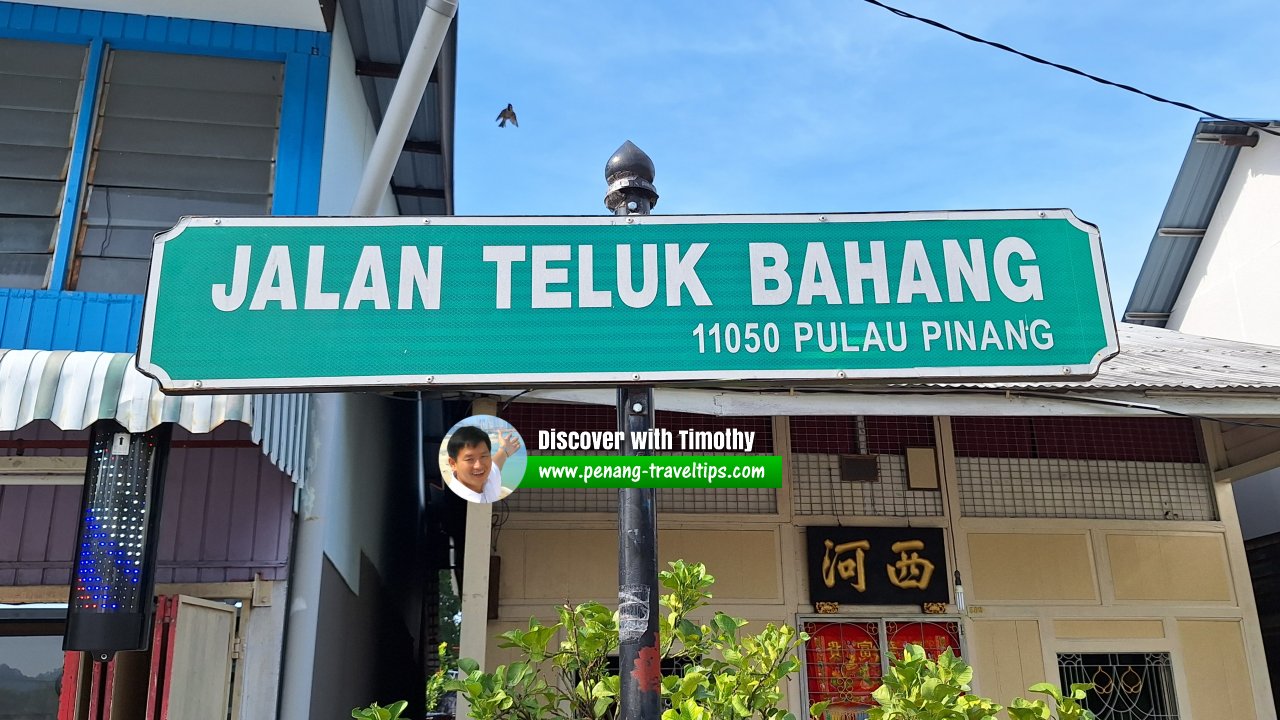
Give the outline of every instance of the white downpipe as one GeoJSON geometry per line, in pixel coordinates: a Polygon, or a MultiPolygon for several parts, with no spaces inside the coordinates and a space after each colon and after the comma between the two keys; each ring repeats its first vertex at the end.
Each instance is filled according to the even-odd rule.
{"type": "Polygon", "coordinates": [[[318,628],[325,529],[328,518],[325,497],[333,483],[342,481],[339,464],[326,455],[341,447],[346,438],[341,419],[349,409],[348,395],[336,394],[317,394],[312,398],[307,446],[307,483],[303,488],[295,519],[296,527],[295,543],[290,559],[292,570],[290,578],[278,718],[310,718],[318,628]]]}
{"type": "MultiPolygon", "coordinates": [[[[302,718],[311,717],[311,706],[326,519],[324,497],[330,485],[350,480],[335,470],[330,453],[345,445],[339,428],[349,407],[346,394],[317,394],[310,406],[311,429],[307,451],[308,479],[307,495],[297,515],[297,534],[291,559],[292,573],[278,717],[302,718]]],[[[350,215],[365,216],[374,214],[391,177],[457,7],[456,0],[428,0],[374,144],[350,215]]]]}
{"type": "Polygon", "coordinates": [[[407,55],[371,152],[350,214],[354,216],[368,216],[374,214],[392,176],[451,22],[457,10],[456,0],[427,0],[426,6],[407,55]]]}

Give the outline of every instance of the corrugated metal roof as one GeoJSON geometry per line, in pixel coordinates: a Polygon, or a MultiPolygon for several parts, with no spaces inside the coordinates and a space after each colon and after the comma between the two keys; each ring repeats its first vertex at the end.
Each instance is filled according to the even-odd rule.
{"type": "MultiPolygon", "coordinates": [[[[1088,381],[915,382],[884,384],[866,383],[824,386],[804,385],[807,389],[839,392],[934,391],[938,389],[1056,391],[1067,390],[1079,393],[1114,391],[1168,391],[1257,392],[1280,393],[1280,347],[1203,337],[1166,329],[1121,322],[1117,326],[1119,353],[1102,364],[1097,375],[1088,381]]],[[[761,384],[755,387],[777,387],[777,383],[761,384]]]]}
{"type": "Polygon", "coordinates": [[[253,395],[252,428],[251,440],[258,444],[274,465],[286,473],[299,485],[306,485],[306,468],[305,463],[310,414],[310,393],[253,395]]]}
{"type": "MultiPolygon", "coordinates": [[[[433,74],[412,123],[406,144],[393,176],[392,184],[400,212],[407,215],[446,215],[454,212],[452,170],[454,98],[456,71],[457,22],[456,17],[447,35],[433,74]]],[[[395,76],[405,60],[427,0],[339,0],[357,63],[357,74],[374,63],[377,67],[360,78],[365,97],[376,124],[380,125],[397,81],[395,76]]]]}
{"type": "MultiPolygon", "coordinates": [[[[180,429],[174,430],[158,527],[156,582],[224,582],[253,580],[255,573],[268,580],[286,580],[292,522],[293,484],[253,447],[245,445],[250,429],[238,423],[226,423],[199,439],[219,443],[219,448],[187,444],[194,436],[180,429]]],[[[82,485],[0,485],[0,585],[66,585],[73,560],[82,485]]],[[[23,452],[28,455],[52,457],[84,457],[89,435],[84,431],[61,431],[44,421],[0,437],[9,442],[33,441],[23,452]]]]}
{"type": "Polygon", "coordinates": [[[13,431],[35,420],[49,420],[63,430],[82,430],[98,420],[114,419],[131,432],[144,432],[164,422],[175,423],[195,433],[206,433],[224,422],[235,421],[253,424],[252,397],[247,395],[165,396],[154,380],[137,371],[133,354],[86,351],[0,350],[0,430],[13,431]]]}
{"type": "Polygon", "coordinates": [[[0,347],[56,350],[102,350],[116,352],[127,352],[137,347],[144,298],[140,295],[126,295],[5,288],[0,288],[0,347]]]}
{"type": "Polygon", "coordinates": [[[988,383],[931,385],[937,387],[1043,390],[1068,389],[1078,391],[1135,390],[1280,392],[1280,347],[1202,337],[1165,329],[1121,322],[1118,326],[1119,355],[1103,363],[1097,376],[1088,382],[988,383]]]}
{"type": "MultiPolygon", "coordinates": [[[[1276,400],[1280,400],[1280,347],[1200,337],[1165,329],[1122,323],[1118,326],[1119,355],[1103,363],[1098,374],[1091,381],[1020,381],[969,383],[780,383],[776,381],[683,384],[655,389],[659,409],[714,415],[897,414],[984,415],[1037,414],[1046,408],[985,405],[975,414],[972,399],[997,397],[1004,392],[1022,392],[1066,399],[1117,402],[1115,395],[1160,391],[1197,400],[1197,395],[1209,395],[1224,405],[1258,401],[1256,416],[1274,416],[1277,412],[1276,400]]],[[[571,387],[524,391],[498,391],[500,395],[521,396],[527,401],[556,401],[594,405],[614,405],[616,389],[571,387]]],[[[1051,408],[1050,414],[1090,414],[1051,408]]],[[[1203,412],[1210,406],[1201,404],[1195,412],[1203,412]]]]}
{"type": "Polygon", "coordinates": [[[1250,135],[1250,127],[1242,123],[1202,119],[1198,124],[1153,237],[1125,311],[1124,319],[1129,322],[1164,327],[1197,253],[1204,231],[1208,227],[1241,148],[1215,142],[1203,142],[1196,138],[1208,136],[1250,135]],[[1183,230],[1183,234],[1164,234],[1161,229],[1183,230]]]}

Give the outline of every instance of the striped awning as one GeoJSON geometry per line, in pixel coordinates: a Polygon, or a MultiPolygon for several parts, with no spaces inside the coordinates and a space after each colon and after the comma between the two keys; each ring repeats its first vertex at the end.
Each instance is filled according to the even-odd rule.
{"type": "Polygon", "coordinates": [[[47,420],[64,430],[81,430],[100,420],[114,419],[130,432],[143,432],[165,422],[175,423],[194,433],[207,433],[224,422],[237,421],[253,425],[253,395],[166,396],[162,393],[157,382],[137,371],[133,354],[84,351],[0,350],[0,431],[14,431],[35,420],[47,420]]]}

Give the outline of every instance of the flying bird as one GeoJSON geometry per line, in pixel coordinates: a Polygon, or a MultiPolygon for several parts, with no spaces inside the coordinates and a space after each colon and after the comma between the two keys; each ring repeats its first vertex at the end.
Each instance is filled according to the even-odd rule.
{"type": "Polygon", "coordinates": [[[495,119],[499,121],[498,127],[505,127],[508,121],[515,127],[518,127],[517,117],[512,104],[509,103],[498,115],[495,119]]]}

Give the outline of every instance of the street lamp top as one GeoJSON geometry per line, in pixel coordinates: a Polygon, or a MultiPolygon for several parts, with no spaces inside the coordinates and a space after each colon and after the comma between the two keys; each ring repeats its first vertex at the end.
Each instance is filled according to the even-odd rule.
{"type": "Polygon", "coordinates": [[[606,206],[615,214],[647,214],[656,203],[658,195],[652,183],[656,173],[652,159],[632,142],[627,140],[615,151],[606,164],[605,179],[609,186],[605,200],[606,206]]]}
{"type": "Polygon", "coordinates": [[[622,175],[638,178],[652,184],[655,177],[655,167],[651,158],[642,150],[628,139],[615,151],[606,164],[605,177],[607,183],[622,175]]]}

